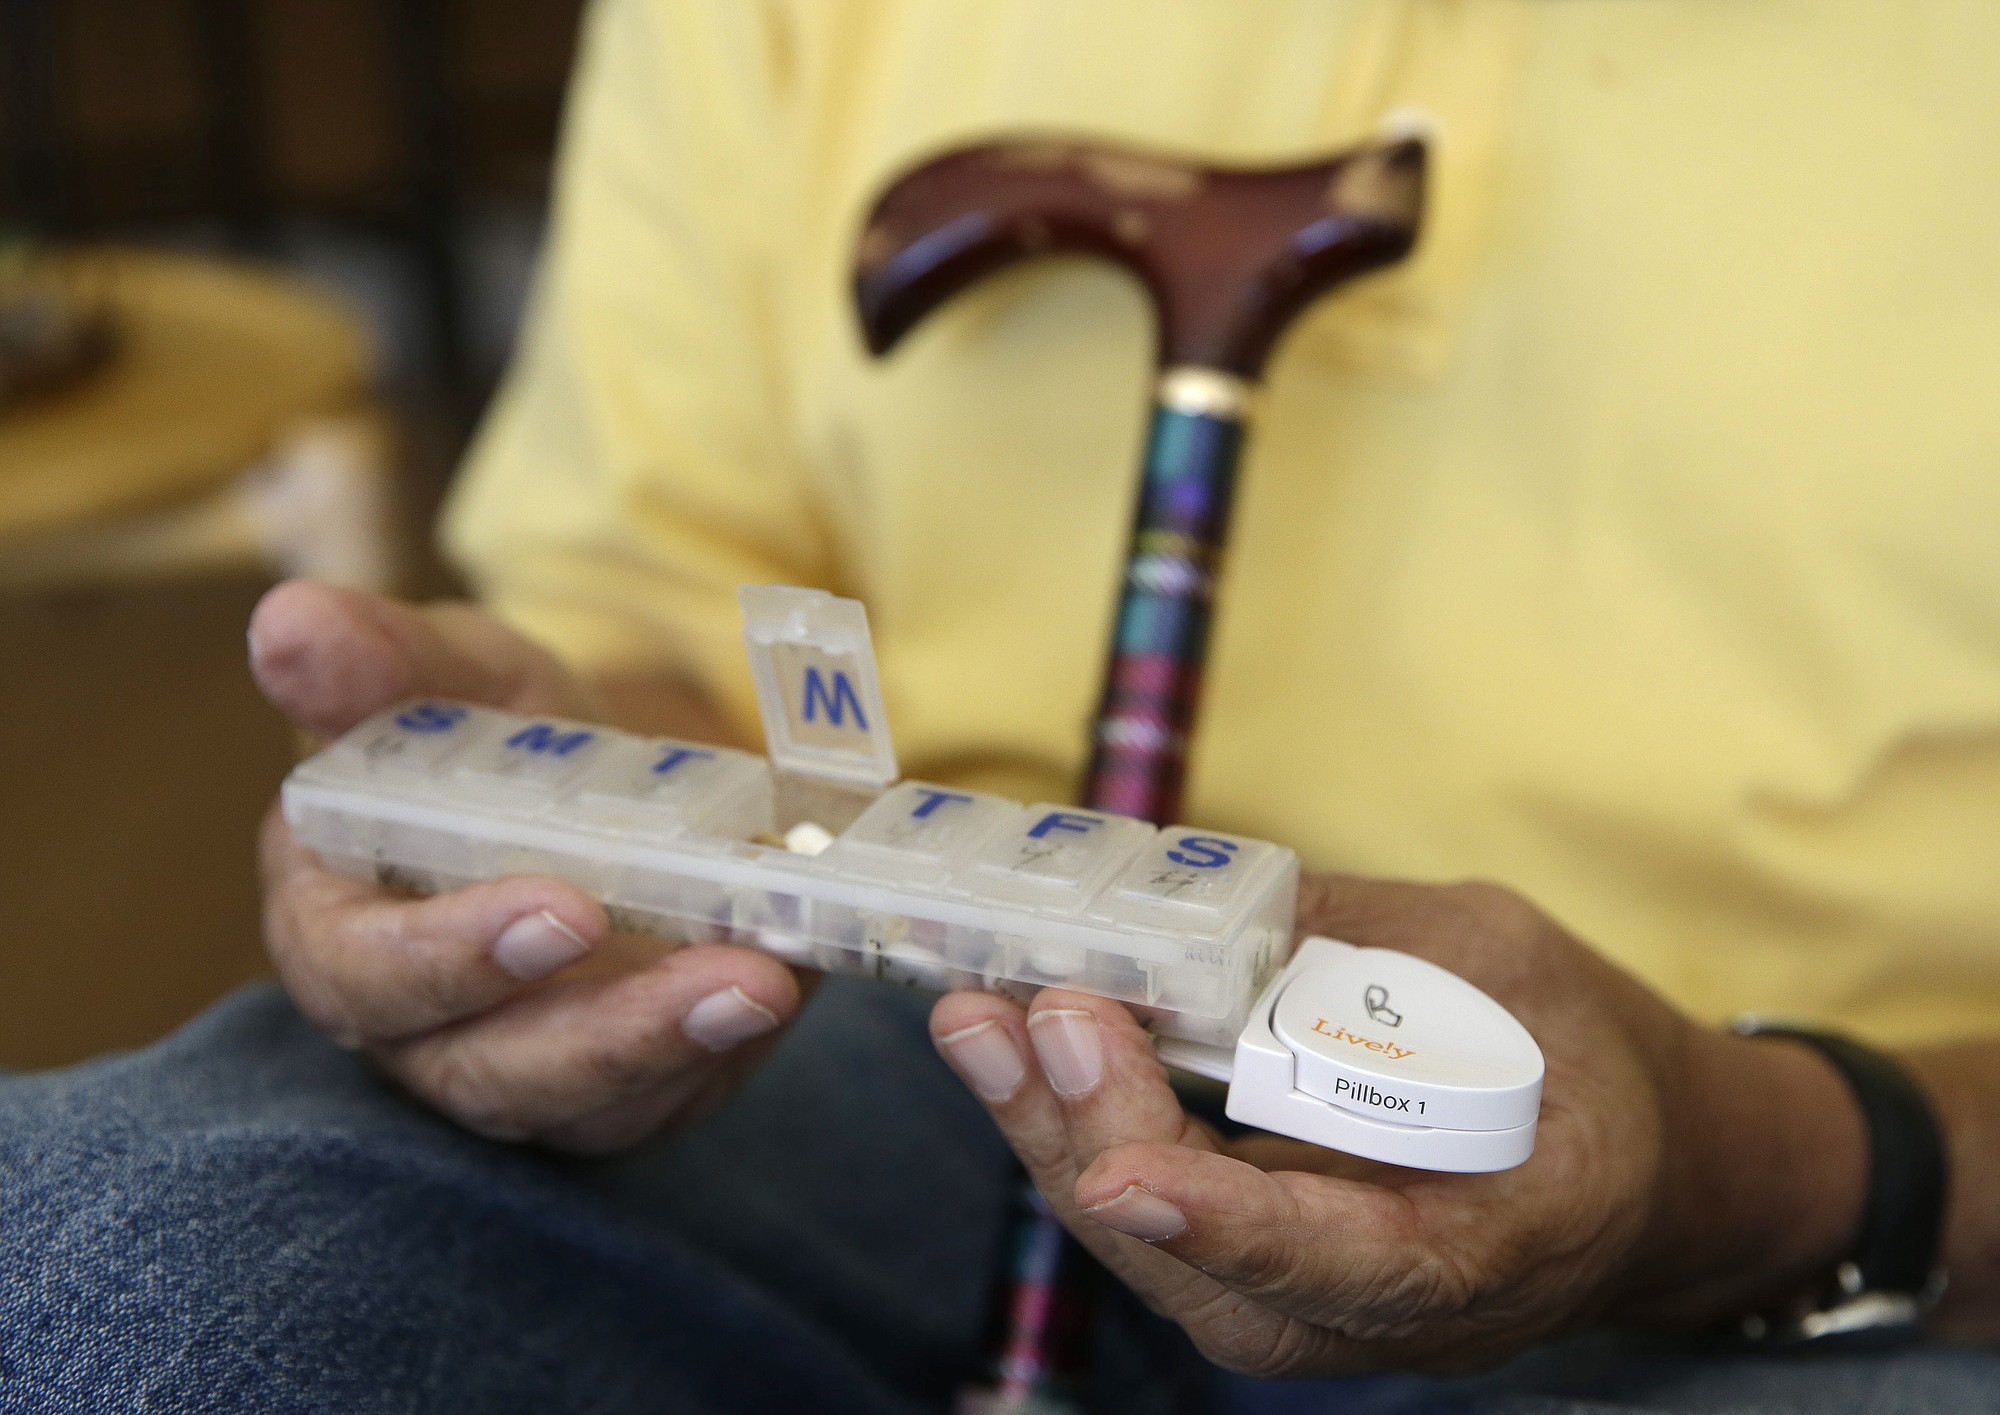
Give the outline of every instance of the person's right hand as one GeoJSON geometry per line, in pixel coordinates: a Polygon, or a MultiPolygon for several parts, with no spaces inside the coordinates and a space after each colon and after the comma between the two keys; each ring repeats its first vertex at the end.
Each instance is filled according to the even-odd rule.
{"type": "MultiPolygon", "coordinates": [[[[612,933],[602,907],[576,886],[549,877],[509,876],[423,900],[330,872],[295,839],[275,806],[266,819],[261,846],[266,939],[277,972],[304,1016],[342,1045],[361,1050],[423,1101],[480,1134],[589,1153],[621,1148],[728,1091],[801,1005],[800,977],[774,958],[748,949],[717,945],[681,947],[641,935],[612,933]]],[[[251,668],[266,698],[314,739],[331,739],[382,708],[419,694],[474,701],[518,712],[599,718],[595,694],[544,652],[472,605],[413,608],[354,591],[296,582],[271,590],[253,614],[249,634],[251,668]]]]}

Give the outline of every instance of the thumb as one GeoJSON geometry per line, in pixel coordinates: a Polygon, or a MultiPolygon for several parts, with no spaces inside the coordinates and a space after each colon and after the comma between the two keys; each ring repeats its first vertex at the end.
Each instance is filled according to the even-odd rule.
{"type": "Polygon", "coordinates": [[[587,688],[548,653],[471,605],[448,604],[419,609],[361,591],[293,580],[268,591],[252,614],[248,632],[250,669],[265,697],[299,727],[321,739],[337,736],[371,714],[413,695],[433,694],[522,711],[595,716],[595,705],[587,688]]]}

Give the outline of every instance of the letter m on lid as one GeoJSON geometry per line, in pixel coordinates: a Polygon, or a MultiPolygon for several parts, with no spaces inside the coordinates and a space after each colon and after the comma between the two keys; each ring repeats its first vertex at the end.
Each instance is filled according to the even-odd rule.
{"type": "Polygon", "coordinates": [[[783,644],[774,646],[772,656],[778,671],[792,741],[835,750],[867,752],[870,744],[870,718],[856,687],[857,667],[851,656],[829,654],[812,646],[783,644]]]}
{"type": "Polygon", "coordinates": [[[740,590],[745,618],[745,639],[765,727],[769,754],[779,770],[881,787],[896,779],[896,762],[884,717],[865,611],[857,601],[836,598],[821,591],[765,586],[740,590]]]}
{"type": "Polygon", "coordinates": [[[564,757],[589,743],[596,734],[588,729],[564,730],[550,723],[535,723],[509,737],[505,744],[508,748],[558,757],[564,757]]]}
{"type": "Polygon", "coordinates": [[[833,730],[842,727],[851,714],[854,726],[866,733],[869,725],[854,690],[852,680],[848,672],[835,668],[824,674],[819,666],[809,663],[804,667],[802,678],[803,718],[806,723],[813,723],[823,714],[827,727],[833,730]],[[830,677],[832,688],[826,685],[830,677]]]}

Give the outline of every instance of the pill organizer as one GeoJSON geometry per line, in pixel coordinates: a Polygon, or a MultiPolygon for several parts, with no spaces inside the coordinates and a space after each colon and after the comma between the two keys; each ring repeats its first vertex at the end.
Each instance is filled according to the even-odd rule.
{"type": "Polygon", "coordinates": [[[898,782],[862,606],[818,591],[752,586],[743,592],[746,636],[770,757],[436,699],[408,702],[371,718],[296,769],[283,787],[283,810],[296,835],[334,869],[426,894],[505,874],[535,873],[570,880],[602,901],[617,927],[690,942],[726,941],[759,947],[800,965],[937,989],[979,987],[1025,994],[1056,984],[1134,1004],[1159,1035],[1212,1048],[1233,1048],[1253,1002],[1290,954],[1298,865],[1290,849],[1208,829],[1168,828],[1062,804],[1030,804],[919,781],[898,782]],[[859,810],[817,855],[780,843],[798,821],[785,802],[847,803],[859,810]]]}
{"type": "Polygon", "coordinates": [[[615,926],[681,941],[752,945],[803,966],[938,990],[976,986],[1027,997],[1047,985],[1079,989],[1131,1004],[1151,1027],[1164,1063],[1229,1083],[1227,1114],[1244,1123],[1390,1163],[1464,1172],[1511,1168],[1532,1154],[1543,1078],[1542,1053],[1521,1024],[1473,985],[1410,955],[1313,938],[1292,949],[1298,862],[1291,850],[1230,833],[1147,823],[1063,804],[1027,804],[922,781],[898,781],[863,606],[816,590],[746,586],[740,597],[769,756],[437,699],[409,701],[373,717],[294,770],[282,789],[285,819],[330,868],[423,894],[518,872],[563,877],[602,900],[615,926]]]}

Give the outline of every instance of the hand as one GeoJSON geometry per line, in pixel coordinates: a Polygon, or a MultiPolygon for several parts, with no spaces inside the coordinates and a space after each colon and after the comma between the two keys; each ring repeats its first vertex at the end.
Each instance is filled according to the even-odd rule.
{"type": "Polygon", "coordinates": [[[991,994],[953,993],[935,1007],[931,1030],[941,1052],[980,1097],[1065,1225],[1155,1310],[1180,1323],[1209,1358],[1241,1373],[1296,1378],[1382,1368],[1446,1371],[1490,1365],[1540,1339],[1607,1315],[1679,1324],[1732,1314],[1831,1271],[1857,1220],[1866,1165],[1859,1120],[1837,1077],[1805,1049],[1704,1032],[1516,896],[1490,885],[1428,886],[1317,876],[1301,883],[1299,930],[1418,954],[1477,984],[1516,1014],[1543,1047],[1547,1068],[1536,1152],[1523,1167],[1489,1175],[1440,1174],[1383,1165],[1259,1132],[1228,1140],[1182,1110],[1142,1028],[1122,1005],[1076,992],[1044,991],[1026,1012],[991,994]]]}
{"type": "MultiPolygon", "coordinates": [[[[308,1019],[344,1046],[360,1049],[418,1097],[482,1135],[593,1153],[633,1144],[670,1119],[725,1094],[801,1004],[800,982],[782,963],[757,951],[723,946],[679,947],[642,935],[612,933],[602,907],[576,886],[551,878],[510,876],[421,901],[331,872],[294,839],[275,806],[266,819],[261,849],[267,945],[281,980],[308,1019]]],[[[470,605],[410,608],[356,592],[294,582],[268,593],[251,619],[251,667],[266,697],[304,731],[325,740],[405,697],[430,693],[530,713],[601,717],[596,696],[547,654],[470,605]]]]}

